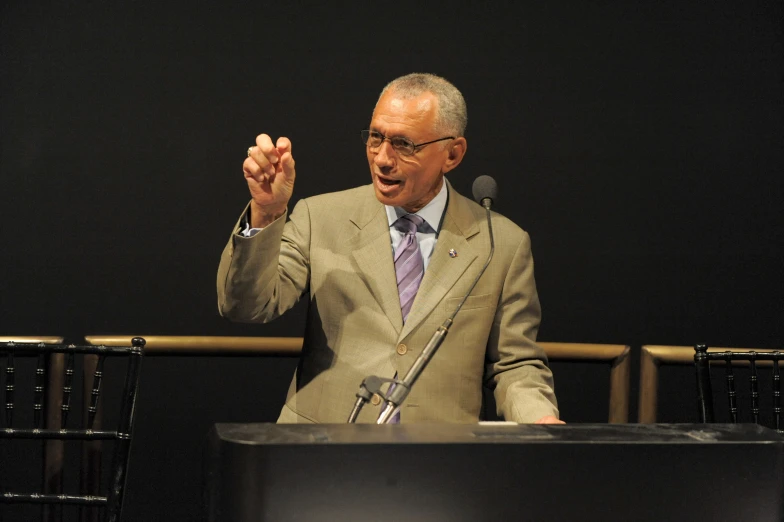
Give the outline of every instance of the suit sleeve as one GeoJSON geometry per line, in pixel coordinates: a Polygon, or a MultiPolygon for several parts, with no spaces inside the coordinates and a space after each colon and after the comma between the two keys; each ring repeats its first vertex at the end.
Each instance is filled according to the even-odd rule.
{"type": "Polygon", "coordinates": [[[309,249],[310,245],[310,217],[307,203],[302,199],[295,207],[287,223],[286,214],[250,238],[233,233],[223,251],[218,269],[217,282],[218,306],[220,315],[236,322],[264,323],[273,320],[295,305],[301,296],[308,290],[310,275],[309,249]]]}
{"type": "Polygon", "coordinates": [[[545,353],[535,342],[541,316],[541,310],[534,278],[532,258],[529,235],[523,231],[523,236],[514,254],[506,276],[488,341],[485,373],[486,385],[494,390],[497,413],[506,420],[521,423],[531,423],[547,415],[559,416],[553,386],[553,381],[545,353]]]}

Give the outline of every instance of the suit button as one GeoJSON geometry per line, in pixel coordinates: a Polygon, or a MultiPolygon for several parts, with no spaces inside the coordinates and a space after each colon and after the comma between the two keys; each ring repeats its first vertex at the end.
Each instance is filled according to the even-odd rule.
{"type": "Polygon", "coordinates": [[[379,395],[374,393],[372,397],[371,398],[371,403],[375,406],[379,405],[381,401],[381,397],[379,395]]]}
{"type": "Polygon", "coordinates": [[[407,352],[407,346],[404,344],[399,344],[396,350],[399,355],[405,355],[407,352]]]}

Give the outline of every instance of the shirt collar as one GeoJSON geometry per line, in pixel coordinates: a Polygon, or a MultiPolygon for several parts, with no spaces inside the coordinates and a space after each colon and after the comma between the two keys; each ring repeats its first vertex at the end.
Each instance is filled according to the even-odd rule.
{"type": "MultiPolygon", "coordinates": [[[[428,225],[437,233],[440,225],[442,216],[444,212],[447,200],[447,191],[445,179],[442,179],[442,185],[437,195],[427,204],[415,214],[423,218],[428,225]]],[[[385,209],[387,214],[390,228],[396,222],[398,218],[410,213],[400,207],[394,207],[385,205],[385,209]]]]}

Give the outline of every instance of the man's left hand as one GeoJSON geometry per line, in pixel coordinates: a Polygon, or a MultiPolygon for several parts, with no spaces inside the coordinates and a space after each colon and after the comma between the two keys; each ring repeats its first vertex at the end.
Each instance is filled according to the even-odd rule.
{"type": "Polygon", "coordinates": [[[551,415],[550,415],[543,417],[536,421],[535,424],[566,424],[565,422],[551,415]]]}

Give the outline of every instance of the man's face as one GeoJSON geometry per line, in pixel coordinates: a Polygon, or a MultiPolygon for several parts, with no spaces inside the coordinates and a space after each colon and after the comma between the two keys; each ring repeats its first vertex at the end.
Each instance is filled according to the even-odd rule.
{"type": "MultiPolygon", "coordinates": [[[[437,195],[442,185],[443,173],[442,168],[449,155],[442,142],[434,143],[417,150],[413,155],[407,156],[397,153],[388,140],[384,140],[380,147],[372,150],[368,147],[366,151],[376,196],[382,204],[401,207],[412,213],[422,208],[437,195]]],[[[380,98],[373,114],[369,130],[378,132],[389,138],[404,137],[417,144],[441,138],[435,131],[435,121],[438,99],[431,93],[424,93],[418,97],[405,99],[397,96],[394,91],[389,91],[380,98]]]]}

